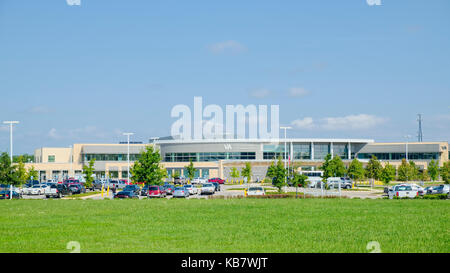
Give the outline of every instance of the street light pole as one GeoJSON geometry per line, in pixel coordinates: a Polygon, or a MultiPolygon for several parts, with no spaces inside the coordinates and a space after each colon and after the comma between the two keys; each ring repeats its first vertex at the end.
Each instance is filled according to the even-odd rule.
{"type": "Polygon", "coordinates": [[[124,133],[122,134],[127,136],[127,168],[127,183],[130,183],[130,136],[135,134],[133,133],[124,133]]]}
{"type": "MultiPolygon", "coordinates": [[[[10,126],[10,155],[11,165],[13,162],[13,124],[17,124],[20,122],[18,121],[5,121],[2,123],[7,124],[11,125],[10,126]]],[[[10,186],[10,201],[12,198],[12,183],[10,186]]]]}
{"type": "Polygon", "coordinates": [[[406,140],[406,162],[408,162],[408,139],[411,138],[411,135],[407,135],[405,136],[406,140]]]}
{"type": "Polygon", "coordinates": [[[5,121],[2,123],[7,124],[9,124],[10,128],[10,154],[11,164],[13,161],[13,124],[17,124],[20,122],[18,121],[5,121]]]}
{"type": "MultiPolygon", "coordinates": [[[[285,138],[284,145],[284,167],[286,170],[287,160],[287,131],[288,129],[292,129],[292,127],[288,127],[284,126],[283,128],[283,126],[279,128],[284,130],[284,140],[285,138]]],[[[285,191],[286,193],[287,176],[285,176],[285,191]]]]}

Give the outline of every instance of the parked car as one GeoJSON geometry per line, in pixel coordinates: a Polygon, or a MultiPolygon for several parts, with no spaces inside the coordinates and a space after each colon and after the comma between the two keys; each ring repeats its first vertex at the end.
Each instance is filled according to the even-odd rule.
{"type": "Polygon", "coordinates": [[[249,196],[260,196],[265,195],[265,191],[263,187],[257,186],[259,187],[249,187],[247,191],[246,189],[246,195],[249,196]]]}
{"type": "Polygon", "coordinates": [[[201,195],[206,194],[214,194],[215,192],[215,186],[211,183],[206,183],[202,185],[201,190],[201,195]]]}
{"type": "Polygon", "coordinates": [[[427,194],[449,194],[450,185],[446,184],[445,185],[441,185],[433,187],[432,190],[428,190],[427,194]]]}
{"type": "Polygon", "coordinates": [[[353,184],[351,180],[349,178],[337,177],[330,177],[328,178],[327,179],[327,185],[331,188],[339,188],[339,183],[341,188],[342,189],[351,189],[353,184]]]}
{"type": "Polygon", "coordinates": [[[123,189],[127,186],[125,182],[122,180],[111,180],[106,182],[105,186],[106,188],[109,184],[110,189],[114,187],[117,189],[123,189]]]}
{"type": "Polygon", "coordinates": [[[417,190],[413,190],[411,186],[410,185],[406,185],[402,184],[400,185],[394,186],[391,190],[390,188],[388,195],[389,199],[393,199],[394,197],[405,198],[414,198],[418,196],[419,194],[417,190]]]}
{"type": "MultiPolygon", "coordinates": [[[[104,185],[105,185],[105,181],[99,180],[94,180],[92,184],[91,190],[101,190],[104,185]]],[[[104,187],[105,191],[107,187],[104,187]]]]}
{"type": "Polygon", "coordinates": [[[61,184],[57,184],[50,186],[50,188],[45,194],[46,198],[61,198],[64,196],[71,195],[72,193],[72,192],[67,185],[61,184]]]}
{"type": "Polygon", "coordinates": [[[148,194],[147,196],[150,197],[160,197],[158,198],[166,197],[167,195],[166,191],[165,191],[163,186],[156,186],[154,185],[149,187],[148,194]]]}
{"type": "Polygon", "coordinates": [[[185,198],[189,197],[190,193],[189,194],[189,189],[185,187],[176,187],[175,191],[173,193],[173,198],[178,198],[182,197],[185,198]]]}
{"type": "Polygon", "coordinates": [[[140,195],[141,189],[138,185],[128,185],[122,190],[125,191],[133,191],[136,195],[140,195]]]}
{"type": "Polygon", "coordinates": [[[122,191],[118,193],[113,197],[117,199],[117,198],[122,199],[132,199],[139,198],[139,196],[132,191],[122,191]]]}
{"type": "MultiPolygon", "coordinates": [[[[11,193],[11,191],[9,190],[2,190],[4,191],[0,191],[0,199],[10,199],[11,193]]],[[[22,198],[21,194],[17,193],[19,192],[13,191],[12,192],[12,199],[18,199],[22,198]]]]}
{"type": "Polygon", "coordinates": [[[220,178],[210,178],[209,180],[208,178],[208,182],[213,183],[211,182],[216,182],[220,184],[225,184],[225,180],[224,180],[220,178]]]}
{"type": "Polygon", "coordinates": [[[70,190],[72,194],[77,194],[86,193],[86,189],[83,185],[79,184],[73,184],[69,186],[69,190],[70,190]]]}
{"type": "Polygon", "coordinates": [[[200,184],[207,183],[207,179],[201,178],[195,178],[190,182],[193,184],[200,184]]]}
{"type": "Polygon", "coordinates": [[[80,180],[76,179],[67,179],[63,181],[63,184],[65,184],[69,186],[72,185],[77,184],[81,184],[80,180]]]}
{"type": "Polygon", "coordinates": [[[149,188],[148,184],[147,186],[146,184],[141,190],[140,195],[143,196],[147,196],[149,188]]]}
{"type": "Polygon", "coordinates": [[[167,195],[172,195],[175,189],[175,187],[176,186],[172,185],[168,184],[170,185],[164,185],[164,189],[165,189],[167,195]]]}
{"type": "Polygon", "coordinates": [[[413,190],[417,190],[419,194],[419,196],[421,196],[425,195],[426,192],[425,192],[424,188],[416,184],[407,184],[411,186],[413,190]]]}
{"type": "Polygon", "coordinates": [[[177,185],[181,185],[186,183],[186,179],[183,177],[178,177],[180,178],[175,178],[174,180],[174,184],[177,185]]]}
{"type": "Polygon", "coordinates": [[[187,191],[188,189],[188,191],[190,195],[194,195],[198,193],[198,191],[197,187],[196,187],[193,185],[185,185],[184,187],[187,191]]]}
{"type": "Polygon", "coordinates": [[[217,182],[211,182],[211,185],[212,183],[215,187],[215,192],[221,191],[221,188],[219,183],[217,182]]]}
{"type": "Polygon", "coordinates": [[[46,191],[48,191],[50,187],[48,185],[44,184],[36,184],[38,185],[33,185],[32,187],[28,189],[27,194],[36,195],[42,195],[46,193],[46,191]]]}

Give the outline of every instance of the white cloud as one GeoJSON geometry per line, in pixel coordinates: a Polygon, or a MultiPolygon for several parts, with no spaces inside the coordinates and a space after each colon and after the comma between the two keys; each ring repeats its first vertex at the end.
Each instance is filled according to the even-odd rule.
{"type": "Polygon", "coordinates": [[[42,114],[49,113],[50,111],[50,109],[46,106],[35,106],[29,109],[30,114],[31,113],[36,114],[42,114]]]}
{"type": "Polygon", "coordinates": [[[312,129],[314,126],[313,118],[309,117],[306,117],[302,119],[294,120],[292,123],[292,125],[299,129],[312,129]]]}
{"type": "Polygon", "coordinates": [[[239,53],[243,52],[247,50],[247,48],[240,43],[236,41],[232,40],[228,40],[228,41],[219,42],[214,44],[209,45],[208,48],[212,53],[217,54],[228,52],[235,53],[239,53]]]}
{"type": "Polygon", "coordinates": [[[250,96],[256,98],[263,98],[268,97],[271,93],[271,91],[267,89],[256,89],[258,90],[254,90],[250,92],[250,96]]]}
{"type": "Polygon", "coordinates": [[[350,115],[342,117],[328,117],[323,119],[324,122],[321,127],[326,130],[337,130],[348,129],[352,130],[367,129],[375,127],[380,124],[384,123],[386,120],[383,118],[372,115],[364,114],[360,114],[358,115],[350,115]]]}
{"type": "Polygon", "coordinates": [[[327,130],[331,131],[336,130],[359,130],[370,129],[375,127],[386,122],[387,120],[386,118],[378,117],[373,115],[363,114],[356,115],[350,115],[342,117],[328,117],[319,119],[315,122],[312,117],[306,117],[302,119],[294,120],[291,124],[298,129],[312,129],[327,130]]]}
{"type": "Polygon", "coordinates": [[[289,91],[289,96],[294,97],[303,97],[309,94],[310,93],[309,91],[304,89],[305,88],[290,88],[289,91]]]}
{"type": "Polygon", "coordinates": [[[59,139],[60,137],[55,128],[54,128],[50,129],[50,130],[47,135],[49,135],[47,136],[53,139],[59,139]]]}

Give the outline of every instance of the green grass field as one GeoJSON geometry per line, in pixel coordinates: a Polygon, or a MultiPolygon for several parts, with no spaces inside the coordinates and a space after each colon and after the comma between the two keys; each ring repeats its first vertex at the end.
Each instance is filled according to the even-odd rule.
{"type": "Polygon", "coordinates": [[[68,241],[78,241],[81,245],[81,252],[250,252],[366,252],[367,242],[379,241],[382,252],[450,252],[449,236],[450,226],[450,202],[443,200],[365,200],[335,199],[249,199],[214,200],[162,200],[1,200],[0,205],[0,252],[70,252],[66,248],[68,241]]]}

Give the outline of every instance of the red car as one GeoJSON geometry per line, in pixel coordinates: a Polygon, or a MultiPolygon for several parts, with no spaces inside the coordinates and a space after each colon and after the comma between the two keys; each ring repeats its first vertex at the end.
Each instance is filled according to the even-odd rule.
{"type": "Polygon", "coordinates": [[[212,178],[207,181],[211,183],[214,182],[221,184],[224,184],[225,182],[225,180],[218,178],[212,178]]]}
{"type": "Polygon", "coordinates": [[[167,195],[166,191],[165,191],[164,187],[160,186],[156,186],[152,185],[153,186],[149,186],[148,195],[148,197],[166,197],[167,195]]]}

